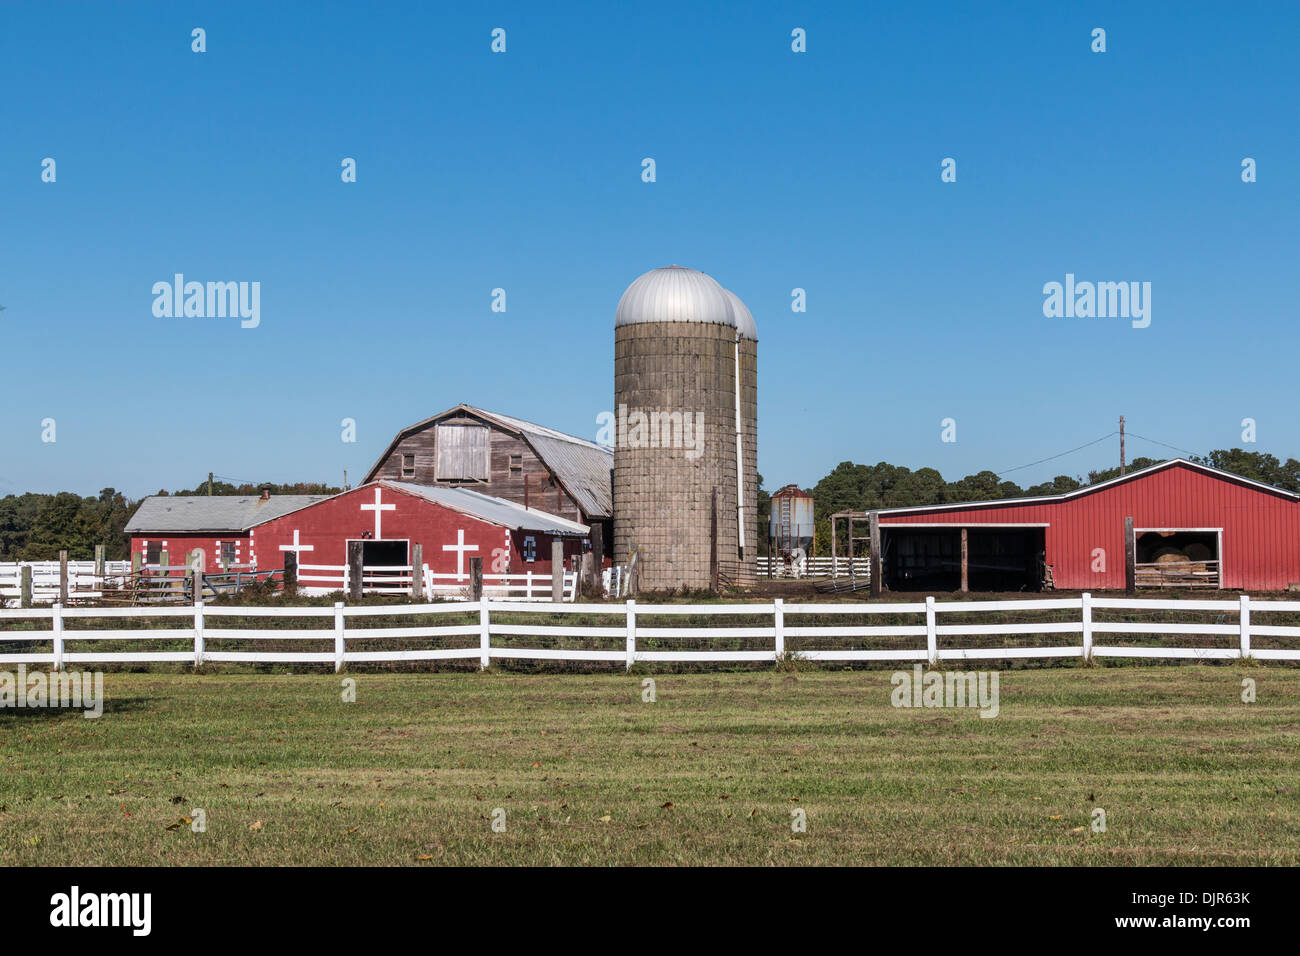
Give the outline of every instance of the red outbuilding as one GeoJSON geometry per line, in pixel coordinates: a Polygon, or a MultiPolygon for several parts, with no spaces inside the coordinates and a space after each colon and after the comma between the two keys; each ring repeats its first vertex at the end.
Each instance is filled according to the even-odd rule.
{"type": "Polygon", "coordinates": [[[188,564],[194,550],[200,551],[206,573],[214,574],[233,568],[262,571],[283,569],[286,554],[296,554],[304,590],[339,590],[350,542],[361,541],[363,565],[368,568],[409,568],[419,551],[420,563],[447,581],[469,579],[471,558],[481,557],[484,575],[533,573],[550,576],[553,539],[561,541],[566,568],[582,555],[589,526],[465,488],[427,486],[381,480],[332,496],[195,497],[183,498],[159,496],[146,499],[126,528],[132,535],[132,550],[143,554],[148,564],[157,564],[165,551],[172,566],[188,564]]]}
{"type": "Polygon", "coordinates": [[[1186,460],[1175,459],[1077,490],[1053,496],[886,509],[876,512],[880,533],[880,557],[884,587],[897,590],[959,588],[965,584],[972,590],[1035,590],[1045,587],[1075,590],[1121,589],[1133,586],[1204,587],[1280,591],[1300,582],[1300,495],[1186,460]]]}
{"type": "MultiPolygon", "coordinates": [[[[566,567],[572,567],[572,558],[581,556],[589,526],[464,488],[429,486],[380,480],[306,506],[251,528],[251,546],[263,565],[268,561],[282,568],[284,553],[296,553],[299,565],[341,568],[347,564],[349,542],[361,541],[363,565],[369,568],[410,567],[418,545],[423,565],[436,575],[456,575],[456,580],[469,580],[470,558],[481,557],[484,574],[552,573],[552,539],[561,540],[566,567]]],[[[330,574],[306,570],[299,577],[305,587],[330,584],[314,580],[330,574]]]]}
{"type": "MultiPolygon", "coordinates": [[[[192,557],[197,551],[206,574],[214,574],[233,570],[248,571],[258,566],[258,557],[252,548],[251,529],[265,521],[327,499],[326,495],[263,495],[180,496],[159,495],[144,498],[124,529],[131,538],[132,557],[145,566],[192,567],[192,557]]],[[[264,560],[262,568],[282,567],[264,560]]]]}

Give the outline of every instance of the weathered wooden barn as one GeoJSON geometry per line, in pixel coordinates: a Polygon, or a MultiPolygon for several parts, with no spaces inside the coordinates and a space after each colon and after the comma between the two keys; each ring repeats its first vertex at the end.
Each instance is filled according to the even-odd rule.
{"type": "Polygon", "coordinates": [[[613,451],[603,446],[535,424],[462,404],[401,430],[365,476],[367,482],[379,479],[426,486],[466,488],[592,527],[592,547],[602,559],[611,540],[613,451]]]}
{"type": "Polygon", "coordinates": [[[1132,589],[1140,587],[1214,587],[1255,590],[1283,590],[1300,583],[1300,495],[1182,459],[1174,459],[1078,490],[1052,496],[885,509],[850,516],[868,524],[876,580],[885,588],[897,590],[1035,590],[1047,587],[1075,590],[1132,589]]]}

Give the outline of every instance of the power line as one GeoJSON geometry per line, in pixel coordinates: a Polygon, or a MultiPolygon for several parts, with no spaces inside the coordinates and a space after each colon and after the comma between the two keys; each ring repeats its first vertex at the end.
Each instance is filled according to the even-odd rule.
{"type": "Polygon", "coordinates": [[[1147,438],[1130,431],[1127,433],[1133,437],[1177,451],[1195,457],[1196,453],[1189,450],[1160,441],[1147,438]]]}
{"type": "Polygon", "coordinates": [[[1006,469],[995,473],[1000,477],[1010,473],[1054,460],[1107,440],[1118,434],[1117,429],[1097,439],[1058,454],[1036,461],[1006,469]]]}

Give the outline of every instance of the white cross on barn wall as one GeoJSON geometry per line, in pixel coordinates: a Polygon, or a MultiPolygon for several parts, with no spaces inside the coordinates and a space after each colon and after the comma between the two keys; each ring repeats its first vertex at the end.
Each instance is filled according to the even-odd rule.
{"type": "Polygon", "coordinates": [[[385,504],[381,503],[381,488],[375,487],[375,499],[373,504],[361,504],[360,510],[370,510],[375,512],[375,525],[373,538],[377,540],[382,539],[382,511],[396,511],[396,504],[385,504]]]}
{"type": "Polygon", "coordinates": [[[458,537],[456,545],[443,545],[441,549],[445,552],[450,551],[457,551],[457,580],[463,580],[464,576],[464,562],[465,552],[478,550],[478,545],[466,545],[464,540],[465,534],[464,529],[458,529],[458,537]]]}
{"type": "Polygon", "coordinates": [[[301,564],[301,552],[314,550],[314,546],[300,544],[299,530],[294,529],[293,544],[279,546],[279,550],[283,552],[293,552],[297,563],[301,564]]]}

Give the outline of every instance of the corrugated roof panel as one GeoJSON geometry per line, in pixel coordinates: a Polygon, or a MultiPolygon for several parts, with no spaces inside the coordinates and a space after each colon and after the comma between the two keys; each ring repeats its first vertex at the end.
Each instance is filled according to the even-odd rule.
{"type": "Polygon", "coordinates": [[[543,461],[554,473],[582,509],[583,513],[594,518],[612,518],[612,483],[613,451],[596,445],[589,446],[552,438],[537,434],[529,434],[529,440],[543,461]]]}
{"type": "Polygon", "coordinates": [[[331,497],[326,495],[273,495],[264,501],[258,495],[244,496],[217,495],[213,496],[151,496],[143,500],[124,529],[126,533],[165,532],[243,532],[257,524],[331,497]]]}
{"type": "Polygon", "coordinates": [[[527,508],[509,501],[459,487],[431,486],[384,480],[381,484],[460,512],[472,515],[513,530],[525,530],[560,535],[586,535],[590,530],[588,526],[532,508],[527,508]]]}

